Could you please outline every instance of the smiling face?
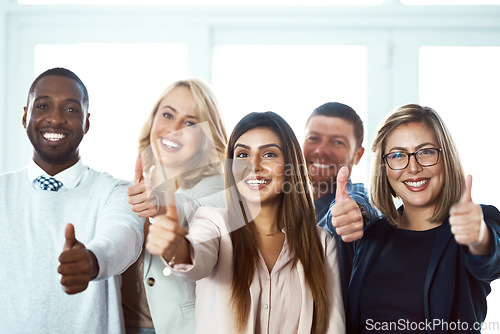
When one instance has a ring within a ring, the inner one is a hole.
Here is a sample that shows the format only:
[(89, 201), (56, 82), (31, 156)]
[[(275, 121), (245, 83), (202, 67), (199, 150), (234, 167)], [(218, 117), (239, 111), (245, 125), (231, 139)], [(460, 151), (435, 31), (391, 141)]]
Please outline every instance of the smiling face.
[(306, 132), (305, 141), (303, 147), (304, 154), (310, 175), (316, 191), (320, 190), (323, 194), (315, 194), (316, 198), (334, 191), (334, 186), (336, 181), (337, 173), (341, 166), (347, 165), (351, 171), (352, 165), (358, 164), (364, 152), (363, 148), (357, 146), (354, 129), (354, 125), (350, 122), (341, 118), (318, 115), (311, 117), (306, 127)]
[(35, 162), (50, 175), (54, 175), (76, 163), (79, 158), (79, 146), (84, 134), (89, 130), (89, 115), (84, 107), (84, 94), (81, 86), (71, 78), (53, 75), (48, 75), (39, 80), (28, 100), (28, 105), (24, 108), (23, 123), (34, 149), (33, 158)]
[(203, 142), (203, 132), (197, 125), (199, 121), (198, 113), (195, 109), (195, 105), (192, 93), (188, 87), (179, 86), (170, 91), (160, 102), (153, 121), (150, 136), (150, 140), (155, 153), (164, 166), (172, 168), (180, 169), (179, 173), (193, 168), (192, 164), (194, 155), (198, 152)]
[[(400, 170), (392, 170), (387, 165), (385, 166), (389, 183), (397, 195), (401, 198), (406, 209), (421, 208), (425, 208), (433, 213), (444, 185), (444, 164), (440, 156), (438, 163), (429, 167), (423, 167), (415, 160), (415, 156), (411, 156), (408, 166), (404, 169)], [(425, 123), (416, 123), (414, 122), (398, 126), (392, 133), (388, 135), (385, 147), (384, 155), (393, 152), (403, 152), (412, 153), (424, 148), (440, 148), (433, 132)]]
[(233, 166), (233, 172), (239, 193), (245, 198), (248, 203), (258, 203), (262, 206), (266, 205), (279, 203), (282, 196), (282, 190), (285, 180), (285, 159), (282, 149), (283, 145), (278, 135), (268, 128), (259, 127), (248, 131), (238, 138), (234, 147)]

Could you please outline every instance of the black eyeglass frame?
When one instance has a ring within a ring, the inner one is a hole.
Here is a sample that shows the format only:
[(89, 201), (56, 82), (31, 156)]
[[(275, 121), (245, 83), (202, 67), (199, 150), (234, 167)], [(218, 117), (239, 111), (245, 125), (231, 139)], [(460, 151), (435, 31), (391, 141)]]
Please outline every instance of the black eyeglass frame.
[[(416, 151), (412, 153), (405, 152), (401, 152), (407, 154), (407, 163), (404, 167), (400, 168), (392, 168), (389, 163), (387, 159), (387, 158), (390, 154), (397, 153), (395, 152), (391, 152), (382, 156), (385, 162), (390, 169), (395, 170), (402, 170), (408, 167), (410, 160), (411, 156), (414, 156), (417, 163), (422, 167), (430, 167), (436, 165), (439, 161), (440, 154), (443, 150), (440, 148), (436, 148), (433, 147), (429, 148), (423, 148)], [(437, 152), (437, 158), (435, 163), (431, 164), (427, 164), (423, 165), (418, 161), (417, 154), (424, 150), (436, 150)]]

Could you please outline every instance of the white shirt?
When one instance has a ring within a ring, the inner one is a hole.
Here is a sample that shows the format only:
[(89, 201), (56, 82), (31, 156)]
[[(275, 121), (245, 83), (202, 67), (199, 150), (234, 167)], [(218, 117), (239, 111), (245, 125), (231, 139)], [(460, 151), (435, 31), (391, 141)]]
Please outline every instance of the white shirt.
[(30, 160), (27, 169), (27, 173), (28, 177), (34, 188), (38, 190), (43, 190), (36, 184), (35, 180), (40, 176), (43, 176), (48, 178), (52, 177), (56, 179), (62, 183), (62, 187), (57, 191), (67, 191), (77, 187), (80, 182), (86, 174), (87, 169), (82, 162), (80, 158), (77, 163), (70, 167), (53, 176), (48, 175), (43, 169), (34, 162), (34, 160)]

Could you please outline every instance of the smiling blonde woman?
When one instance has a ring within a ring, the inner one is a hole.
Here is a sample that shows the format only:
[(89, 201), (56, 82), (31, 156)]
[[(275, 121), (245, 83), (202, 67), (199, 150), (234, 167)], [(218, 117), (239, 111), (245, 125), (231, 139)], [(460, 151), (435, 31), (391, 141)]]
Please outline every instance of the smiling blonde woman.
[[(181, 225), (186, 226), (198, 207), (204, 206), (225, 207), (224, 184), (221, 159), (224, 153), (227, 139), (215, 96), (208, 85), (197, 79), (189, 79), (175, 82), (168, 86), (156, 103), (141, 132), (139, 142), (139, 152), (141, 157), (136, 168), (136, 182), (128, 189), (129, 201), (133, 210), (141, 217), (147, 217), (144, 233), (147, 237), (153, 219), (156, 215), (165, 213), (164, 195), (166, 190), (174, 191)], [(161, 256), (156, 256), (144, 250), (137, 262), (123, 274), (123, 306), (127, 334), (144, 333), (194, 333), (195, 300), (195, 284), (169, 274)]]
[[(471, 194), (472, 177), (465, 178), (456, 148), (443, 121), (433, 109), (410, 103), (395, 109), (381, 125), (374, 142), (373, 149), (375, 156), (372, 177), (371, 197), (373, 203), (385, 217), (369, 227), (357, 245), (347, 302), (347, 328), (349, 333), (367, 333), (379, 330), (394, 333), (479, 333), (481, 323), (486, 317), (486, 298), (490, 291), (490, 282), (500, 276), (500, 213), (494, 206), (481, 206), (473, 202)], [(398, 209), (394, 203), (395, 196), (404, 203)]]

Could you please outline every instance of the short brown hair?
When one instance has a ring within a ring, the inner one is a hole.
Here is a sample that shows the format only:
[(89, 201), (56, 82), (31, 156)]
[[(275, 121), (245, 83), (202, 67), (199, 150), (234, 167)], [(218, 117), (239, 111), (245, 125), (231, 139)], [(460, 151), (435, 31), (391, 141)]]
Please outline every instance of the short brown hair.
[(360, 117), (353, 108), (347, 105), (337, 102), (328, 102), (318, 107), (312, 112), (307, 121), (306, 124), (307, 125), (312, 117), (317, 116), (336, 117), (344, 120), (353, 124), (354, 131), (354, 135), (356, 140), (356, 147), (359, 148), (362, 146), (364, 138), (364, 133), (363, 122)]

